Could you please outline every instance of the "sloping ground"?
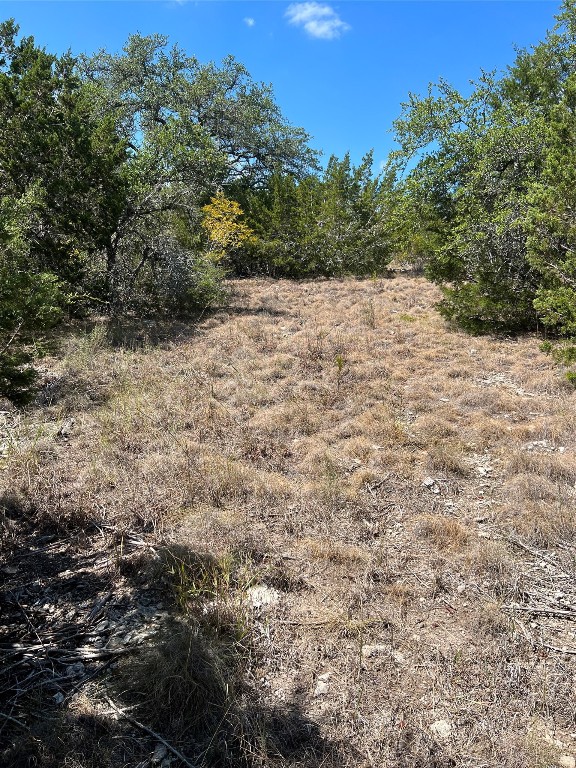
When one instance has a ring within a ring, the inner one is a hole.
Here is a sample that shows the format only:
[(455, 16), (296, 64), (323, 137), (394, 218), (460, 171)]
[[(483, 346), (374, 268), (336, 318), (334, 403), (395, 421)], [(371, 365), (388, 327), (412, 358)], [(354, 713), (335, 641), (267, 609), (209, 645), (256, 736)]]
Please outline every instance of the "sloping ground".
[(449, 328), (433, 309), (438, 292), (424, 280), (400, 274), (389, 280), (299, 282), (255, 280), (233, 282), (230, 306), (193, 328), (138, 326), (110, 329), (116, 346), (109, 345), (102, 328), (71, 337), (62, 359), (48, 362), (42, 401), (23, 416), (4, 413), (3, 617), (0, 649), (9, 662), (0, 674), (2, 747), (12, 764), (88, 765), (220, 765), (437, 767), (452, 766), (573, 766), (576, 753), (576, 443), (575, 394), (533, 337), (514, 339), (472, 338)]

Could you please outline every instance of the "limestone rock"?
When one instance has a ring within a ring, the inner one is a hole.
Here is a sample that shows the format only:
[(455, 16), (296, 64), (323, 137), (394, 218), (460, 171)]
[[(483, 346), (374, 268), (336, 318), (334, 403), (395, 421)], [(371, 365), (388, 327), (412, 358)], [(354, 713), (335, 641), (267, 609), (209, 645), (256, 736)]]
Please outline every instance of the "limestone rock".
[(431, 732), (438, 738), (444, 740), (450, 738), (452, 731), (452, 726), (450, 722), (446, 720), (438, 720), (433, 723), (430, 727)]

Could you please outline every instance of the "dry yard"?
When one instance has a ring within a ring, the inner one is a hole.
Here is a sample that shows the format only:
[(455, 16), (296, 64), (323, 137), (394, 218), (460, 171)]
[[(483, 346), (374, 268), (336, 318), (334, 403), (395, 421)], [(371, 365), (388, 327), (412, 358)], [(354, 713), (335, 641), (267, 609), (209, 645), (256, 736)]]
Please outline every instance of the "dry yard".
[(46, 361), (40, 401), (21, 414), (4, 411), (0, 437), (1, 501), (0, 764), (93, 768), (105, 766), (372, 766), (384, 768), (536, 768), (576, 766), (576, 395), (534, 338), (474, 338), (449, 328), (433, 309), (438, 291), (422, 279), (401, 273), (389, 279), (297, 282), (254, 280), (232, 282), (230, 305), (192, 327), (142, 324), (70, 334), (60, 357)]

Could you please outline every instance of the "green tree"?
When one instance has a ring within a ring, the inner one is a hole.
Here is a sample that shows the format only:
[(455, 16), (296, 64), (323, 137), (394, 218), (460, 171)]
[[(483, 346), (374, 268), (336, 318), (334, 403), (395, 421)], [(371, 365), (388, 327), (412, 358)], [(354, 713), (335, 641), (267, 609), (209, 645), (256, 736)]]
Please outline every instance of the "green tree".
[(382, 179), (372, 177), (372, 154), (368, 153), (357, 168), (352, 164), (348, 153), (341, 161), (335, 155), (330, 158), (322, 175), (310, 175), (302, 179), (279, 173), (275, 174), (264, 189), (254, 191), (241, 199), (251, 226), (258, 238), (256, 245), (246, 256), (246, 262), (240, 265), (240, 270), (258, 269), (276, 275), (299, 277), (318, 275), (332, 276), (350, 274), (361, 275), (381, 273), (391, 259)]
[[(531, 185), (529, 198), (528, 227), (528, 251), (530, 262), (538, 272), (540, 277), (535, 306), (544, 324), (564, 335), (576, 336), (576, 112), (576, 93), (574, 80), (567, 87), (563, 103), (556, 108), (548, 124), (547, 137), (548, 150), (540, 178)], [(568, 99), (574, 103), (569, 107), (566, 103)]]
[[(203, 65), (177, 47), (167, 48), (167, 38), (160, 35), (145, 37), (135, 35), (130, 37), (122, 53), (118, 55), (102, 52), (83, 62), (84, 77), (89, 86), (96, 116), (114, 115), (116, 127), (131, 149), (125, 169), (129, 192), (127, 202), (106, 245), (105, 273), (109, 293), (118, 305), (129, 306), (151, 280), (178, 273), (184, 252), (188, 249), (189, 276), (197, 275), (204, 256), (189, 248), (195, 240), (193, 233), (201, 231), (202, 207), (215, 194), (233, 184), (251, 187), (262, 186), (276, 168), (299, 174), (315, 163), (315, 155), (307, 146), (308, 137), (303, 130), (288, 125), (276, 104), (270, 87), (253, 82), (243, 66), (229, 56), (219, 68), (213, 64)], [(170, 279), (166, 285), (158, 287), (156, 299), (162, 294), (172, 303), (174, 281)], [(180, 284), (188, 296), (193, 286), (180, 280)]]
[(348, 274), (363, 275), (382, 272), (391, 259), (381, 193), (381, 179), (372, 177), (373, 154), (369, 152), (357, 167), (352, 164), (348, 152), (341, 161), (333, 155), (329, 160), (321, 182), (321, 201), (316, 217), (316, 226), (309, 235), (308, 249), (312, 246), (318, 255), (318, 272), (331, 275), (344, 275)]
[(114, 226), (122, 197), (123, 186), (117, 171), (124, 161), (124, 143), (119, 141), (109, 120), (96, 122), (70, 56), (58, 58), (37, 47), (31, 37), (17, 40), (18, 28), (12, 20), (0, 24), (0, 394), (22, 404), (32, 395), (36, 373), (31, 363), (44, 349), (47, 332), (59, 319), (64, 305), (75, 311), (89, 290), (90, 266)]
[(0, 397), (5, 397), (20, 405), (31, 398), (37, 374), (32, 365), (35, 358), (44, 351), (46, 332), (61, 318), (62, 296), (60, 286), (54, 274), (26, 269), (30, 256), (29, 231), (35, 227), (39, 211), (43, 213), (42, 204), (37, 195), (37, 190), (33, 188), (15, 202), (4, 198), (0, 201), (0, 219), (2, 223), (3, 241), (0, 247)]
[(124, 204), (125, 187), (119, 171), (125, 159), (125, 144), (116, 136), (113, 124), (108, 117), (96, 122), (92, 115), (88, 95), (75, 70), (75, 61), (68, 55), (58, 58), (37, 47), (32, 37), (16, 40), (18, 29), (12, 20), (0, 25), (0, 201), (5, 215), (0, 226), (0, 245), (9, 239), (6, 216), (33, 191), (35, 215), (29, 219), (29, 229), (20, 233), (28, 242), (26, 265), (28, 269), (53, 273), (79, 294), (85, 291), (84, 279), (92, 261), (105, 244)]
[(273, 276), (302, 277), (316, 273), (316, 254), (309, 248), (307, 239), (316, 226), (316, 218), (320, 203), (320, 181), (314, 174), (298, 180), (294, 175), (277, 172), (270, 177), (265, 187), (253, 190), (234, 190), (247, 214), (247, 220), (255, 235), (254, 240), (234, 259), (233, 266), (237, 274), (269, 274)]
[(390, 159), (390, 170), (398, 174), (393, 210), (396, 221), (395, 242), (400, 251), (419, 251), (426, 260), (428, 276), (442, 285), (445, 297), (440, 311), (472, 332), (520, 330), (537, 327), (541, 321), (562, 333), (573, 333), (575, 316), (572, 235), (574, 116), (574, 71), (576, 67), (576, 4), (570, 0), (564, 4), (555, 29), (534, 50), (522, 51), (502, 78), (484, 73), (466, 98), (442, 80), (425, 98), (411, 97), (395, 126), (401, 149)]

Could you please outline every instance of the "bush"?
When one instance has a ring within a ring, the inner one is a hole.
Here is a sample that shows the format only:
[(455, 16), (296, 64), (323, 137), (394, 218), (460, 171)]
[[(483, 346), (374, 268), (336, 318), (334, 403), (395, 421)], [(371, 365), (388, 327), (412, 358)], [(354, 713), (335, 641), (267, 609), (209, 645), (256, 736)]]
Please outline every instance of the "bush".
[(0, 395), (17, 404), (24, 404), (33, 396), (33, 386), (37, 378), (37, 373), (31, 364), (36, 357), (45, 350), (45, 332), (60, 319), (62, 297), (57, 279), (52, 274), (34, 274), (9, 268), (5, 265), (0, 267)]

